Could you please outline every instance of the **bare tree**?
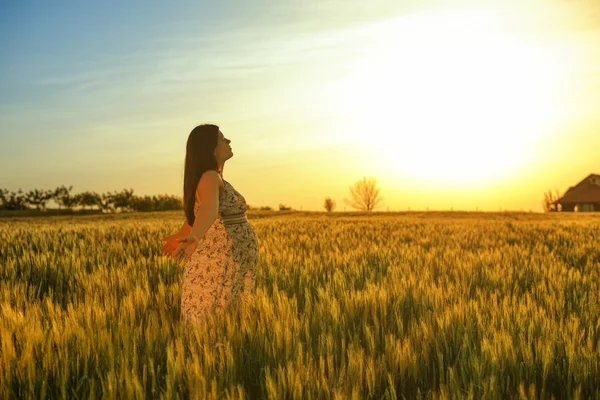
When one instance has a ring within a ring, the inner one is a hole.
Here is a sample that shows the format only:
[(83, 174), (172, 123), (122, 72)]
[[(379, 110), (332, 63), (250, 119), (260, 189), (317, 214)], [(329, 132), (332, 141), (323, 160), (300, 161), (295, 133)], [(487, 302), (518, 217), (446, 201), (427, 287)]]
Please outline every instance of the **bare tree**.
[(350, 187), (351, 199), (343, 199), (350, 206), (357, 209), (365, 211), (371, 211), (379, 205), (383, 199), (380, 195), (380, 188), (377, 187), (377, 180), (373, 177), (368, 178), (364, 177), (363, 178)]
[(325, 199), (323, 207), (325, 208), (327, 212), (331, 212), (335, 209), (336, 205), (336, 204), (335, 200), (334, 200), (329, 197), (325, 198)]
[(543, 207), (545, 212), (554, 212), (558, 211), (558, 205), (556, 202), (560, 197), (560, 195), (558, 189), (555, 189), (555, 194), (553, 194), (551, 190), (549, 190), (545, 193), (544, 194), (544, 199), (542, 202)]

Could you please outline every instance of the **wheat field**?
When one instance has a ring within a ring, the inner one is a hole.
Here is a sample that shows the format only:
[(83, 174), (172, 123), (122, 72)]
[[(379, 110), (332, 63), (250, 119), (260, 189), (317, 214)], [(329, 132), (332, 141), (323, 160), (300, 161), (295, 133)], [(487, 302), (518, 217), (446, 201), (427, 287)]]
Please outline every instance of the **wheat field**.
[(166, 398), (374, 399), (417, 398), (600, 398), (600, 214), (459, 213), (292, 213), (248, 214), (259, 238), (260, 258), (253, 301), (209, 318), (205, 326), (183, 332), (179, 324), (180, 289), (183, 266), (160, 254), (161, 238), (177, 231), (183, 220), (183, 212), (116, 215), (0, 219), (0, 398)]

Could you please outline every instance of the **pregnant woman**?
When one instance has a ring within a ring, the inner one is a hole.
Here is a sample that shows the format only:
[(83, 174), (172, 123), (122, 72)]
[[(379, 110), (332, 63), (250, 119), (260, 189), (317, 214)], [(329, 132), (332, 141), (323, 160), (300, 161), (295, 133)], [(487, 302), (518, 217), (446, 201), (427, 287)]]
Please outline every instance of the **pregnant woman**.
[(182, 285), (181, 304), (181, 318), (184, 325), (199, 325), (208, 314), (217, 313), (241, 300), (245, 301), (255, 293), (255, 282), (258, 259), (258, 239), (246, 216), (247, 205), (243, 196), (227, 181), (223, 177), (224, 163), (233, 156), (229, 139), (225, 138), (218, 126), (206, 124), (198, 126), (191, 131), (187, 141), (184, 177), (184, 207), (186, 219), (179, 233), (163, 239), (166, 243), (163, 248), (163, 254), (185, 261)]

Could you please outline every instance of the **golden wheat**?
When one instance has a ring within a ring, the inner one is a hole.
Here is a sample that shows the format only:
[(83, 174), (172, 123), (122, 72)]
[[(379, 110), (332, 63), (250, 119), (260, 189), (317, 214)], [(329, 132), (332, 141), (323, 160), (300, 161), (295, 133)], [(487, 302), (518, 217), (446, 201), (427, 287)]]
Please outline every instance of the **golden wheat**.
[(332, 214), (251, 215), (250, 221), (259, 236), (260, 252), (256, 294), (251, 302), (210, 318), (203, 327), (182, 332), (179, 321), (180, 286), (183, 267), (160, 255), (161, 238), (175, 232), (184, 217), (178, 212), (111, 216), (0, 219), (0, 397), (5, 398), (327, 398), (338, 399), (361, 398), (599, 398), (600, 390), (600, 215), (486, 214), (482, 213)]

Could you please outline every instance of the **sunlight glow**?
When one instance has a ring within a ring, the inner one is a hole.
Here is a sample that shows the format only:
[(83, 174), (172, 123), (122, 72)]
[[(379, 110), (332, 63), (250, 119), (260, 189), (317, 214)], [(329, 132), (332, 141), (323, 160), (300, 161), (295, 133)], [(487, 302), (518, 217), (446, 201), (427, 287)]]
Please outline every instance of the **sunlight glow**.
[(542, 47), (523, 41), (515, 33), (487, 31), (481, 21), (466, 13), (444, 13), (440, 14), (418, 14), (382, 24), (375, 34), (376, 40), (367, 52), (358, 59), (351, 72), (343, 78), (347, 93), (341, 105), (347, 118), (344, 134), (359, 145), (370, 149), (380, 165), (395, 175), (417, 180), (450, 185), (468, 185), (504, 177), (522, 168), (535, 153), (536, 144), (560, 117), (559, 91), (556, 83), (563, 79), (563, 65)]

